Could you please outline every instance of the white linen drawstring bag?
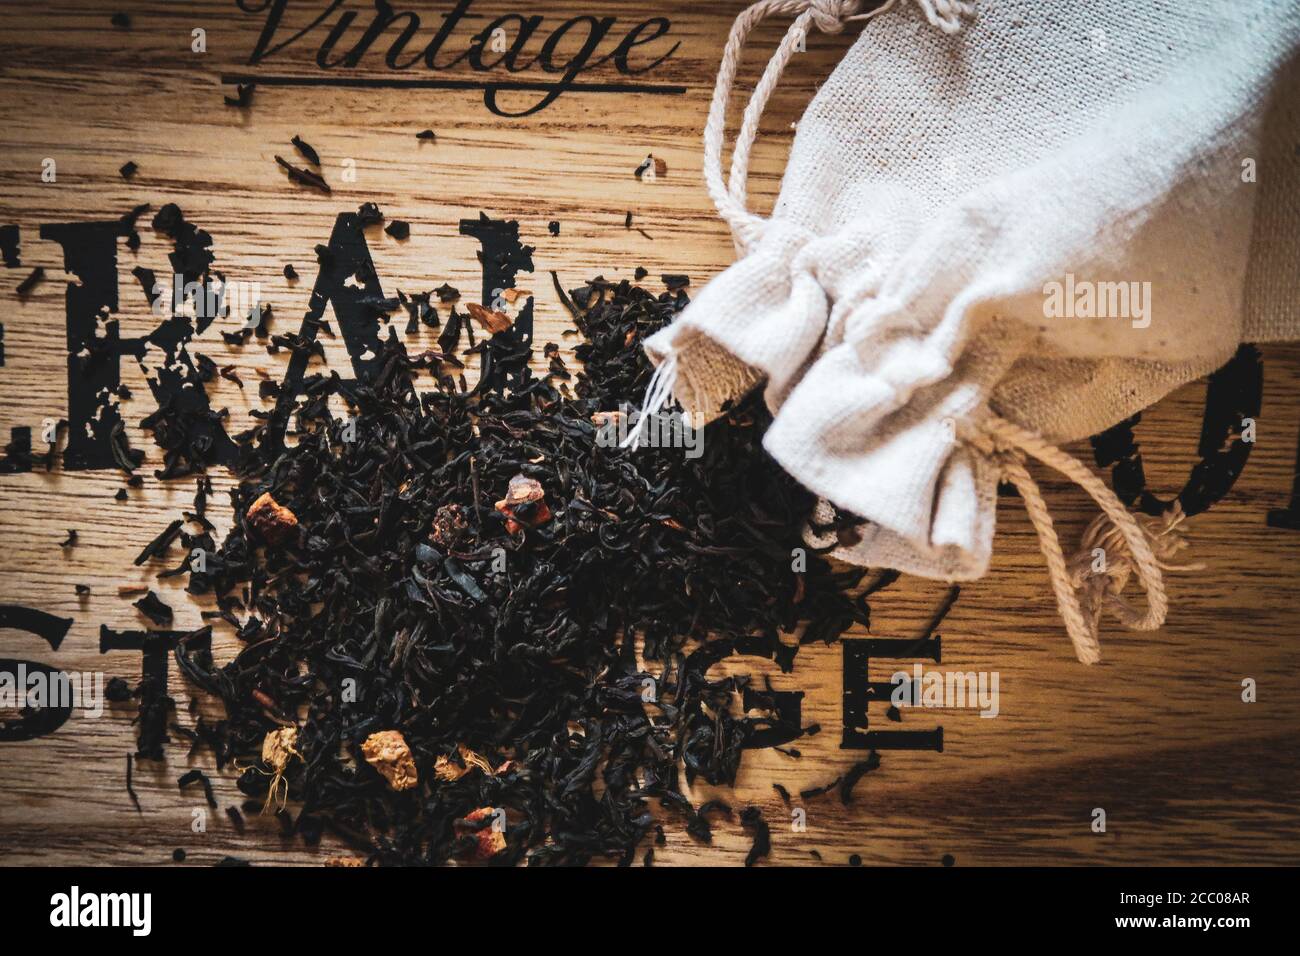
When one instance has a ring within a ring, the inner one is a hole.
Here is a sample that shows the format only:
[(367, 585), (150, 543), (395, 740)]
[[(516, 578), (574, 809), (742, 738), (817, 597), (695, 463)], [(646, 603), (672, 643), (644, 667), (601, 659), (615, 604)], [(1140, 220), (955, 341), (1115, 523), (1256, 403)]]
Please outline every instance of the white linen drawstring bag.
[[(774, 417), (764, 445), (780, 465), (833, 508), (863, 518), (860, 541), (834, 550), (843, 560), (946, 580), (978, 579), (989, 567), (999, 477), (1015, 483), (1040, 537), (1058, 604), (1080, 661), (1098, 661), (1097, 620), (1107, 607), (1133, 628), (1161, 626), (1168, 606), (1160, 571), (1180, 545), (1173, 513), (1159, 529), (1142, 528), (1095, 474), (1055, 446), (1104, 430), (1227, 361), (1240, 343), (1300, 338), (1296, 276), (1300, 255), (1300, 179), (1295, 148), (1300, 0), (979, 0), (893, 0), (873, 11), (862, 0), (763, 0), (740, 14), (727, 45), (705, 135), (705, 172), (710, 194), (735, 235), (739, 260), (704, 288), (678, 321), (648, 340), (646, 350), (657, 366), (643, 411), (650, 414), (671, 399), (710, 421), (731, 401), (760, 385)], [(780, 195), (770, 219), (747, 210), (747, 161), (766, 101), (812, 29), (834, 32), (862, 18), (870, 21), (800, 120)], [(1109, 547), (1104, 573), (1067, 561), (1025, 459), (1036, 458), (1084, 487), (1103, 510), (1083, 543)], [(772, 15), (797, 15), (749, 100), (726, 182), (721, 162), (727, 104), (747, 35), (760, 20)], [(1147, 609), (1135, 611), (1118, 594), (1133, 573), (1147, 592)]]

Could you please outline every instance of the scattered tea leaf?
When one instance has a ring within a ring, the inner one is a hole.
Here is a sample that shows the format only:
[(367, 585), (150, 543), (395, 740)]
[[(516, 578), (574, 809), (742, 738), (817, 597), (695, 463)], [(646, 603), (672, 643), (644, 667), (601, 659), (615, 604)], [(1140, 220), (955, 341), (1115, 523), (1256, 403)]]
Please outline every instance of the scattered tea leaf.
[(290, 142), (306, 160), (313, 165), (319, 167), (321, 163), (319, 154), (314, 148), (299, 136), (295, 135)]

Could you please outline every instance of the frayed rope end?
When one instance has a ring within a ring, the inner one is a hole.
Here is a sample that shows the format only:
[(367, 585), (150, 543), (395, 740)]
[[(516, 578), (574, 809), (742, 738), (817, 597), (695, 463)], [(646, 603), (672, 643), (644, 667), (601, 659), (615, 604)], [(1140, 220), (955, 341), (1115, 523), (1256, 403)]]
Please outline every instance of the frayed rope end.
[(677, 370), (675, 354), (670, 354), (659, 364), (647, 386), (645, 397), (634, 428), (619, 445), (624, 448), (630, 447), (634, 449), (638, 447), (648, 421), (671, 401), (676, 384)]

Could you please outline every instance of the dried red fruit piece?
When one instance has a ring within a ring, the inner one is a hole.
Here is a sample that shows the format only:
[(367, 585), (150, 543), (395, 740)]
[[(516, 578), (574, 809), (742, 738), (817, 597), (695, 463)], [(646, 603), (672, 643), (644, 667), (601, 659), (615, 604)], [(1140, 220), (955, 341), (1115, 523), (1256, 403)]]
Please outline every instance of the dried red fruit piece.
[(488, 309), (481, 305), (473, 303), (467, 303), (467, 309), (471, 316), (488, 331), (493, 334), (508, 330), (514, 322), (504, 313)]
[(297, 518), (291, 510), (281, 505), (267, 492), (254, 501), (248, 510), (246, 516), (253, 528), (263, 539), (272, 544), (281, 544), (295, 533), (298, 525)]
[(544, 490), (538, 481), (519, 474), (511, 479), (508, 486), (506, 497), (495, 504), (495, 510), (507, 516), (506, 523), (507, 530), (512, 534), (524, 527), (536, 527), (552, 519), (552, 514), (544, 499)]
[[(472, 833), (477, 841), (473, 855), (475, 860), (485, 860), (490, 859), (505, 849), (507, 845), (504, 831), (498, 828), (494, 822)], [(490, 817), (495, 817), (498, 812), (496, 808), (488, 806), (475, 809), (465, 816), (464, 821), (469, 824), (478, 824)]]

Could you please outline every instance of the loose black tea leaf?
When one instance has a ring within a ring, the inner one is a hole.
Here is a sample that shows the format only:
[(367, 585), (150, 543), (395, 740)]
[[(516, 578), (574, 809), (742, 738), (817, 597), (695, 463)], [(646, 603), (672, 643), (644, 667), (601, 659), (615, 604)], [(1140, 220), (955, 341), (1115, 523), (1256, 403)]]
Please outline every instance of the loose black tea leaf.
[(129, 161), (120, 168), (119, 172), (123, 179), (130, 180), (138, 170), (138, 165), (133, 161)]
[(749, 806), (742, 811), (740, 817), (741, 823), (744, 828), (753, 832), (753, 843), (745, 859), (745, 867), (751, 867), (762, 858), (767, 856), (771, 853), (770, 827), (763, 819), (759, 807)]
[(41, 267), (36, 267), (18, 286), (16, 290), (18, 295), (22, 297), (26, 296), (36, 285), (42, 281), (45, 275), (45, 270)]
[(245, 84), (237, 84), (236, 89), (236, 97), (225, 96), (224, 101), (227, 106), (240, 108), (249, 106), (251, 103), (256, 84), (254, 83), (249, 83)]
[(843, 775), (837, 777), (829, 783), (821, 786), (805, 789), (800, 792), (801, 799), (807, 800), (822, 796), (836, 789), (842, 783)]
[(273, 316), (273, 308), (271, 304), (266, 302), (261, 302), (255, 306), (249, 318), (249, 322), (254, 325), (253, 331), (255, 336), (259, 338), (265, 338), (269, 333), (269, 326)]
[(150, 542), (145, 547), (134, 560), (133, 565), (140, 566), (153, 557), (160, 557), (165, 554), (171, 544), (180, 534), (184, 521), (181, 519), (177, 519), (172, 522)]
[(20, 247), (20, 231), (18, 225), (0, 225), (0, 258), (6, 268), (16, 268), (21, 266)]
[(76, 529), (67, 529), (67, 536), (64, 541), (60, 542), (60, 547), (66, 549), (73, 547), (78, 543), (78, 535)]
[(410, 226), (406, 221), (398, 219), (393, 219), (385, 229), (385, 233), (397, 240), (404, 240), (408, 238), (410, 234)]
[(880, 765), (880, 758), (876, 751), (872, 750), (866, 759), (855, 763), (845, 774), (840, 784), (840, 794), (842, 803), (847, 806), (852, 802), (854, 789), (863, 776), (867, 773), (876, 770)]
[(279, 166), (284, 169), (290, 180), (296, 183), (318, 189), (326, 194), (330, 194), (332, 190), (320, 174), (294, 166), (277, 154), (274, 158)]
[(321, 163), (319, 155), (316, 150), (299, 136), (296, 135), (292, 138), (291, 143), (305, 159), (313, 165), (319, 167)]
[(283, 274), (286, 279), (292, 281), (297, 281), (299, 277), (296, 270), (292, 264), (286, 264), (283, 268)]
[(424, 129), (416, 134), (416, 139), (424, 141), (436, 141), (436, 133), (431, 129)]
[(155, 624), (162, 626), (169, 625), (173, 619), (173, 609), (159, 598), (157, 594), (151, 590), (143, 597), (132, 604), (145, 616)]
[(134, 756), (129, 753), (126, 756), (126, 775), (125, 788), (130, 798), (138, 813), (142, 813), (142, 808), (137, 794), (133, 787), (133, 764)]
[(179, 777), (177, 782), (178, 788), (182, 791), (192, 784), (197, 783), (201, 785), (207, 802), (210, 808), (215, 809), (219, 806), (214, 795), (211, 782), (201, 769), (194, 768)]
[(128, 14), (121, 12), (117, 12), (111, 16), (110, 21), (113, 26), (123, 29), (130, 29), (132, 25), (132, 21)]

